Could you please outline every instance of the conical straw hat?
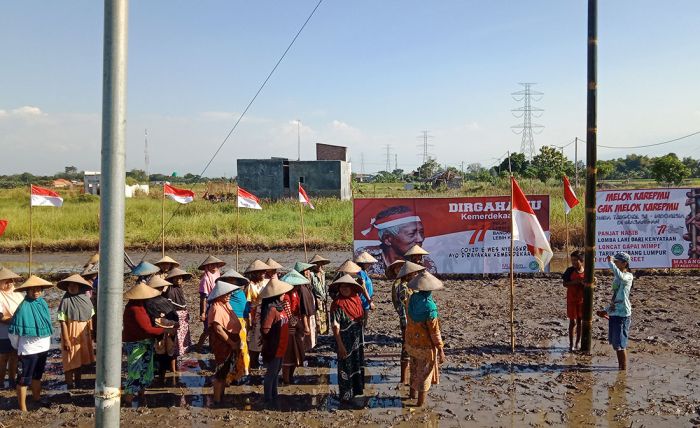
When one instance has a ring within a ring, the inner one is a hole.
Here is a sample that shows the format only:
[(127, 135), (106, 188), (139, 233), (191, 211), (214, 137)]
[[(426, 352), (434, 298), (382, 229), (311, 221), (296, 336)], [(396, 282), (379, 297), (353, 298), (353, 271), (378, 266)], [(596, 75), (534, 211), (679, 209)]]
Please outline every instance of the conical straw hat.
[(266, 264), (260, 260), (256, 259), (248, 266), (244, 272), (245, 273), (249, 273), (259, 271), (264, 271), (271, 270), (271, 267)]
[(4, 268), (0, 268), (0, 281), (2, 280), (17, 279), (21, 279), (21, 276), (18, 275), (11, 271), (10, 269), (3, 267)]
[(262, 290), (259, 295), (260, 298), (268, 298), (278, 296), (287, 293), (293, 289), (293, 285), (290, 284), (282, 280), (276, 278), (272, 278)]
[(315, 254), (309, 262), (310, 263), (318, 265), (325, 265), (330, 263), (330, 260), (327, 259), (317, 254)]
[(172, 284), (161, 277), (156, 275), (154, 275), (148, 282), (147, 286), (158, 289), (172, 285)]
[(302, 273), (305, 271), (315, 267), (315, 265), (309, 263), (301, 262), (296, 262), (294, 266), (294, 270), (300, 273)]
[(131, 274), (134, 276), (146, 276), (155, 274), (160, 272), (160, 268), (146, 261), (142, 261), (137, 265), (133, 268)]
[(221, 281), (220, 279), (216, 281), (216, 284), (207, 298), (207, 302), (211, 302), (220, 297), (230, 293), (241, 288), (240, 286), (225, 281)]
[(141, 281), (126, 292), (124, 293), (124, 297), (129, 300), (144, 300), (152, 298), (161, 295), (161, 290), (156, 289), (149, 286), (144, 282)]
[(294, 286), (299, 285), (310, 284), (309, 279), (304, 276), (296, 270), (291, 270), (281, 278), (281, 280), (290, 284)]
[(362, 293), (363, 288), (350, 274), (346, 274), (336, 280), (329, 285), (329, 289), (336, 289), (343, 285), (353, 285), (357, 293)]
[(354, 262), (358, 264), (362, 263), (366, 263), (370, 264), (379, 262), (378, 261), (378, 260), (371, 255), (368, 252), (364, 251), (358, 255), (355, 259)]
[(385, 276), (389, 279), (395, 279), (398, 277), (398, 273), (403, 266), (406, 262), (405, 260), (400, 259), (393, 262), (388, 266), (386, 267), (385, 272)]
[(168, 256), (164, 256), (164, 257), (154, 263), (156, 265), (160, 267), (161, 264), (169, 263), (174, 265), (174, 267), (179, 267), (180, 263)]
[(222, 281), (234, 284), (243, 287), (250, 283), (250, 280), (239, 273), (233, 269), (231, 269), (222, 274), (218, 279), (218, 281)]
[(443, 283), (433, 275), (426, 271), (422, 271), (408, 283), (408, 287), (413, 290), (424, 291), (435, 291), (444, 289)]
[(221, 267), (227, 264), (223, 261), (214, 256), (210, 255), (199, 265), (198, 270), (204, 270), (204, 266), (214, 264), (219, 265), (217, 266)]
[(100, 258), (99, 256), (99, 252), (98, 252), (93, 255), (90, 258), (84, 266), (85, 267), (99, 263)]
[(181, 269), (177, 267), (176, 267), (172, 269), (171, 269), (168, 274), (166, 278), (168, 280), (178, 277), (185, 277), (182, 279), (186, 281), (190, 279), (191, 279), (192, 275), (186, 271)]
[(83, 277), (95, 275), (99, 274), (99, 264), (95, 264), (84, 268), (84, 270), (79, 274)]
[(268, 270), (277, 270), (284, 269), (284, 267), (282, 265), (271, 258), (268, 258), (265, 262), (265, 263), (270, 269)]
[(87, 287), (91, 289), (93, 288), (91, 284), (87, 281), (79, 274), (74, 274), (62, 280), (57, 283), (57, 288), (58, 288), (66, 292), (69, 284), (76, 284), (82, 287)]
[(356, 274), (360, 272), (362, 269), (355, 263), (349, 259), (342, 264), (338, 267), (337, 271), (340, 272), (352, 274)]
[(429, 255), (429, 252), (424, 249), (418, 245), (416, 244), (408, 250), (405, 254), (406, 257), (416, 255)]
[(14, 291), (16, 292), (25, 291), (30, 288), (40, 288), (44, 289), (53, 287), (53, 284), (35, 275), (31, 275), (27, 280), (18, 287), (15, 287)]
[(423, 271), (425, 270), (425, 267), (415, 263), (408, 261), (406, 261), (401, 268), (398, 274), (397, 273), (397, 278), (402, 278), (412, 273)]

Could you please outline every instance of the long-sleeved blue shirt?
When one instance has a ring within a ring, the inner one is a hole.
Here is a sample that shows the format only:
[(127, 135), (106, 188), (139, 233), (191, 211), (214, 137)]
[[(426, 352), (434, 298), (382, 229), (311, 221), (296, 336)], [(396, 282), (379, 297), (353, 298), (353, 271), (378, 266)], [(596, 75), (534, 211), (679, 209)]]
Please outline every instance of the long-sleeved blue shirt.
[(610, 268), (613, 273), (614, 277), (612, 285), (613, 295), (613, 301), (607, 311), (610, 316), (629, 317), (632, 312), (630, 300), (629, 298), (633, 281), (633, 274), (630, 272), (623, 272), (615, 265), (613, 261), (608, 262)]
[[(359, 275), (362, 280), (365, 287), (370, 298), (373, 296), (373, 286), (372, 281), (368, 274), (363, 270), (359, 271)], [(360, 295), (363, 307), (366, 311), (370, 309), (370, 302), (365, 298), (364, 293)]]

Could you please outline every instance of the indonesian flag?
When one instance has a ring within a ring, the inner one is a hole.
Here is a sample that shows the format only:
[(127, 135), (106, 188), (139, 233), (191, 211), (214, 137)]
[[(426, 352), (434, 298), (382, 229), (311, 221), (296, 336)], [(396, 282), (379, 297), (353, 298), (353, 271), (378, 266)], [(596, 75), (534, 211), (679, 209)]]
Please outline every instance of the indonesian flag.
[(530, 204), (515, 179), (511, 176), (511, 188), (513, 204), (511, 208), (512, 218), (512, 232), (514, 240), (525, 242), (530, 253), (536, 258), (541, 270), (548, 264), (552, 257), (553, 253), (548, 240)]
[(564, 205), (565, 213), (568, 214), (575, 206), (579, 204), (579, 202), (567, 176), (563, 176), (564, 198)]
[(61, 207), (63, 203), (63, 199), (55, 192), (49, 189), (48, 189), (33, 185), (31, 185), (31, 197), (30, 202), (31, 206), (46, 206)]
[(195, 194), (194, 192), (189, 190), (177, 188), (166, 183), (163, 188), (164, 195), (177, 202), (182, 204), (186, 204), (191, 202), (194, 200)]
[(316, 209), (315, 208), (311, 202), (310, 199), (300, 183), (299, 182), (298, 191), (299, 197), (299, 201), (301, 204), (306, 205), (312, 209)]
[(262, 209), (259, 203), (259, 199), (254, 195), (245, 190), (238, 186), (237, 195), (237, 206), (240, 207), (254, 209)]
[(6, 220), (0, 220), (0, 235), (1, 237), (4, 233), (8, 224), (8, 221)]

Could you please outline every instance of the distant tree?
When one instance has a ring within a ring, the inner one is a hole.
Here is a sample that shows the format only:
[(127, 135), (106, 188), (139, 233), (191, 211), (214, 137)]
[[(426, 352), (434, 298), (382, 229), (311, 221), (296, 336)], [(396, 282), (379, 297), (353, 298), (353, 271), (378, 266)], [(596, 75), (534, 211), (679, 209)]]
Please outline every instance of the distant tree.
[(695, 178), (696, 178), (700, 177), (700, 162), (690, 157), (684, 157), (682, 161), (685, 166), (689, 169), (690, 177)]
[(144, 170), (136, 169), (131, 169), (133, 170), (126, 172), (126, 177), (131, 179), (137, 183), (148, 183), (149, 179)]
[(654, 159), (651, 167), (652, 175), (657, 182), (677, 185), (681, 184), (684, 179), (690, 176), (690, 170), (673, 152), (668, 154)]
[(562, 153), (554, 147), (546, 146), (540, 147), (540, 153), (535, 156), (526, 172), (530, 174), (544, 182), (548, 181), (549, 179), (561, 177), (563, 174), (572, 175), (574, 168), (573, 163), (564, 157)]
[(465, 175), (465, 179), (472, 181), (478, 181), (483, 182), (492, 180), (492, 175), (490, 171), (478, 163), (473, 163), (468, 165), (467, 166)]
[(423, 179), (428, 178), (434, 175), (442, 170), (439, 164), (435, 159), (429, 158), (424, 164), (420, 166), (417, 170), (418, 177)]
[[(523, 153), (510, 153), (510, 167), (514, 175), (519, 176), (526, 176), (528, 166), (530, 164)], [(509, 172), (509, 157), (507, 157), (497, 166), (499, 175), (504, 171)]]
[(610, 179), (612, 174), (615, 170), (615, 161), (598, 161), (596, 165), (597, 173), (597, 178), (602, 180), (606, 179)]
[(65, 170), (65, 174), (76, 174), (78, 173), (78, 169), (74, 166), (67, 166), (63, 169)]

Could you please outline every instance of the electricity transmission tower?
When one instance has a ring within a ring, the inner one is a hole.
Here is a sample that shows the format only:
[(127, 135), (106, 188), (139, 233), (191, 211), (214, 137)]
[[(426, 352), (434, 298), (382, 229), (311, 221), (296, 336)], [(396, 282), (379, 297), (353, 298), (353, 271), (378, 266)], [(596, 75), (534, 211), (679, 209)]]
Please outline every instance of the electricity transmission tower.
[(418, 138), (423, 140), (423, 142), (417, 146), (423, 150), (418, 156), (422, 156), (422, 164), (424, 164), (430, 159), (433, 154), (429, 152), (429, 148), (434, 146), (433, 144), (429, 144), (429, 140), (434, 137), (429, 135), (429, 130), (423, 130)]
[(533, 136), (533, 132), (539, 134), (544, 126), (532, 122), (532, 117), (538, 118), (542, 116), (543, 109), (532, 106), (533, 99), (536, 102), (541, 100), (544, 93), (532, 90), (530, 87), (536, 83), (519, 83), (524, 89), (511, 93), (514, 100), (518, 102), (523, 102), (523, 106), (515, 109), (510, 110), (516, 118), (523, 118), (523, 123), (511, 126), (513, 132), (522, 136), (521, 141), (521, 152), (525, 155), (528, 160), (532, 160), (536, 153)]
[(149, 172), (149, 166), (150, 162), (148, 148), (148, 136), (147, 129), (145, 129), (144, 135), (145, 139), (144, 143), (145, 173), (147, 178), (149, 178), (150, 177)]
[(391, 145), (387, 145), (389, 144), (385, 145), (386, 153), (385, 171), (390, 172), (391, 172), (391, 155), (390, 151), (391, 149)]

